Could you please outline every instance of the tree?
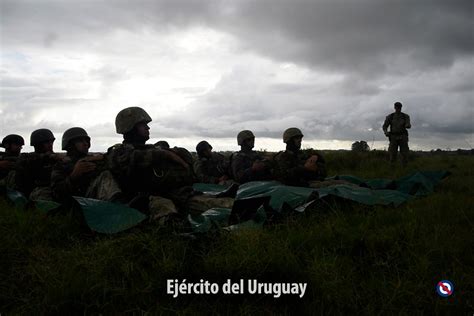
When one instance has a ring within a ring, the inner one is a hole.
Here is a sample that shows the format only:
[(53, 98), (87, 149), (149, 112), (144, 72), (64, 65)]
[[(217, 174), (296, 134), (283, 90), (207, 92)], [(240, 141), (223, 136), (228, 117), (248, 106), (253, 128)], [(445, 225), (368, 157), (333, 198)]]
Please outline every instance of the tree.
[(364, 141), (360, 140), (362, 141), (357, 141), (352, 144), (351, 149), (352, 151), (361, 152), (369, 151), (370, 149), (366, 141)]

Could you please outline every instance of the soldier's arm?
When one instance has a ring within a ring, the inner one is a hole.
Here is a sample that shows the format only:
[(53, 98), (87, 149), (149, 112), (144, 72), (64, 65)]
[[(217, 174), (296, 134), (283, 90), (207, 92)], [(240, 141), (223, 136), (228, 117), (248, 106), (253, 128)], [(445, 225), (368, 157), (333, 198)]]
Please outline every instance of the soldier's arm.
[(194, 163), (194, 170), (197, 180), (202, 183), (217, 183), (218, 178), (205, 174), (202, 167), (202, 163), (200, 160), (196, 160)]
[(25, 196), (29, 195), (33, 189), (33, 185), (32, 180), (29, 175), (31, 174), (31, 172), (28, 168), (29, 162), (27, 158), (23, 157), (18, 160), (16, 167), (15, 180), (15, 187), (14, 185), (15, 190), (22, 192)]
[(411, 128), (410, 116), (408, 115), (406, 115), (405, 120), (405, 128), (407, 129)]
[(385, 135), (386, 134), (388, 133), (388, 128), (390, 124), (390, 120), (389, 117), (391, 116), (387, 116), (385, 119), (385, 120), (382, 127)]
[(5, 171), (7, 172), (14, 169), (15, 167), (15, 162), (8, 160), (0, 160), (0, 169), (1, 171)]
[(235, 155), (235, 156), (232, 160), (232, 166), (231, 166), (234, 179), (236, 181), (240, 183), (243, 183), (251, 181), (252, 177), (253, 171), (251, 167), (245, 168), (246, 166), (245, 162), (243, 157), (239, 155)]
[(317, 178), (321, 180), (324, 180), (327, 176), (327, 172), (325, 159), (321, 153), (317, 152), (316, 155), (318, 156), (318, 160), (316, 164), (317, 164), (318, 168), (317, 172)]
[(52, 192), (54, 199), (60, 202), (65, 202), (74, 194), (74, 190), (75, 186), (71, 181), (69, 174), (65, 167), (63, 163), (57, 163), (53, 168), (51, 176), (51, 186)]
[(277, 179), (282, 182), (289, 185), (304, 185), (305, 174), (307, 173), (306, 169), (302, 166), (295, 165), (294, 161), (289, 155), (283, 152), (275, 157), (276, 165), (276, 171), (275, 169)]

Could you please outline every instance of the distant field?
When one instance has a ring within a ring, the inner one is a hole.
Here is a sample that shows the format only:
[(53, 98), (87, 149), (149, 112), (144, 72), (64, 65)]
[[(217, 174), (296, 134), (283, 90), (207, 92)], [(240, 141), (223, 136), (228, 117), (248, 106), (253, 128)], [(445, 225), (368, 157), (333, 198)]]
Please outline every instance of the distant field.
[[(349, 174), (367, 178), (397, 178), (417, 170), (447, 170), (453, 174), (440, 184), (433, 195), (412, 201), (399, 207), (371, 207), (354, 204), (333, 204), (322, 210), (291, 215), (257, 230), (246, 230), (232, 233), (216, 232), (193, 238), (182, 234), (190, 231), (185, 224), (176, 223), (167, 227), (159, 227), (155, 222), (112, 236), (95, 235), (86, 231), (75, 216), (46, 216), (32, 210), (26, 211), (14, 209), (4, 198), (0, 198), (0, 314), (42, 314), (47, 313), (70, 314), (176, 313), (185, 314), (382, 314), (474, 314), (474, 157), (457, 155), (413, 155), (407, 168), (391, 167), (387, 162), (386, 152), (376, 151), (357, 154), (350, 152), (325, 152), (329, 175)], [(180, 295), (176, 298), (166, 294), (167, 278), (198, 282), (202, 279), (221, 284), (227, 280), (254, 279), (269, 282), (308, 282), (307, 289), (303, 298), (288, 294), (278, 298), (262, 295)], [(437, 283), (445, 279), (453, 281), (455, 288), (454, 294), (448, 298), (439, 297), (435, 289)]]

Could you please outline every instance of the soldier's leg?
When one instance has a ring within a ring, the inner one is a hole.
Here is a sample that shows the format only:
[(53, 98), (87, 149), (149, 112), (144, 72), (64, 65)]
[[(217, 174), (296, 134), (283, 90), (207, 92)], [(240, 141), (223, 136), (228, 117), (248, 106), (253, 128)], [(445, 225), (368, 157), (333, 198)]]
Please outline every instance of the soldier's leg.
[(400, 148), (401, 162), (403, 166), (406, 166), (408, 161), (409, 148), (408, 145), (408, 136), (403, 136), (403, 137), (400, 141)]
[(395, 163), (397, 158), (398, 144), (395, 138), (395, 137), (392, 136), (390, 140), (389, 147), (388, 152), (389, 150), (390, 159), (390, 163), (393, 164)]
[(166, 218), (166, 217), (174, 214), (178, 214), (178, 210), (172, 200), (159, 196), (149, 196), (149, 203), (150, 221), (158, 220)]
[(4, 177), (5, 185), (6, 187), (11, 189), (15, 188), (15, 180), (16, 172), (15, 170), (11, 170), (5, 178)]
[(219, 197), (219, 198), (206, 195), (202, 195), (197, 195), (193, 196), (188, 200), (187, 205), (189, 212), (194, 213), (201, 213), (209, 209), (214, 208), (232, 208), (235, 199), (228, 197)]
[(106, 170), (99, 174), (92, 182), (88, 188), (86, 194), (86, 198), (91, 198), (108, 201), (112, 201), (116, 199), (122, 192), (117, 182), (110, 171)]
[(34, 201), (38, 200), (53, 201), (52, 191), (50, 187), (37, 187), (33, 189), (34, 190), (30, 193), (29, 198), (30, 200)]

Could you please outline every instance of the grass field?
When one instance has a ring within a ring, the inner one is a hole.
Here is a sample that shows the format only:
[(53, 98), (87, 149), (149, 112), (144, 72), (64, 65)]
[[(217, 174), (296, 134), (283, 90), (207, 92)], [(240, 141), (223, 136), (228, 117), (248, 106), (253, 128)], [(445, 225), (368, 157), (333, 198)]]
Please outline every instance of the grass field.
[[(108, 314), (141, 313), (220, 314), (429, 314), (445, 314), (472, 315), (474, 311), (474, 179), (474, 156), (440, 155), (413, 156), (407, 168), (391, 168), (383, 152), (354, 153), (346, 152), (327, 152), (329, 175), (350, 174), (367, 178), (396, 178), (417, 170), (448, 170), (453, 174), (437, 186), (435, 194), (412, 201), (397, 208), (333, 204), (321, 210), (291, 215), (257, 230), (247, 230), (230, 233), (214, 232), (195, 238), (180, 234), (190, 229), (178, 223), (166, 228), (150, 223), (113, 236), (95, 235), (85, 231), (78, 219), (72, 216), (46, 216), (36, 211), (15, 209), (4, 199), (0, 198), (0, 314)], [(167, 278), (197, 282), (201, 279), (222, 284), (228, 279), (235, 281), (253, 279), (269, 282), (307, 282), (307, 289), (303, 299), (293, 294), (274, 298), (270, 295), (180, 295), (176, 298), (166, 294)], [(435, 285), (444, 278), (454, 283), (455, 289), (452, 296), (444, 299), (436, 294)]]

